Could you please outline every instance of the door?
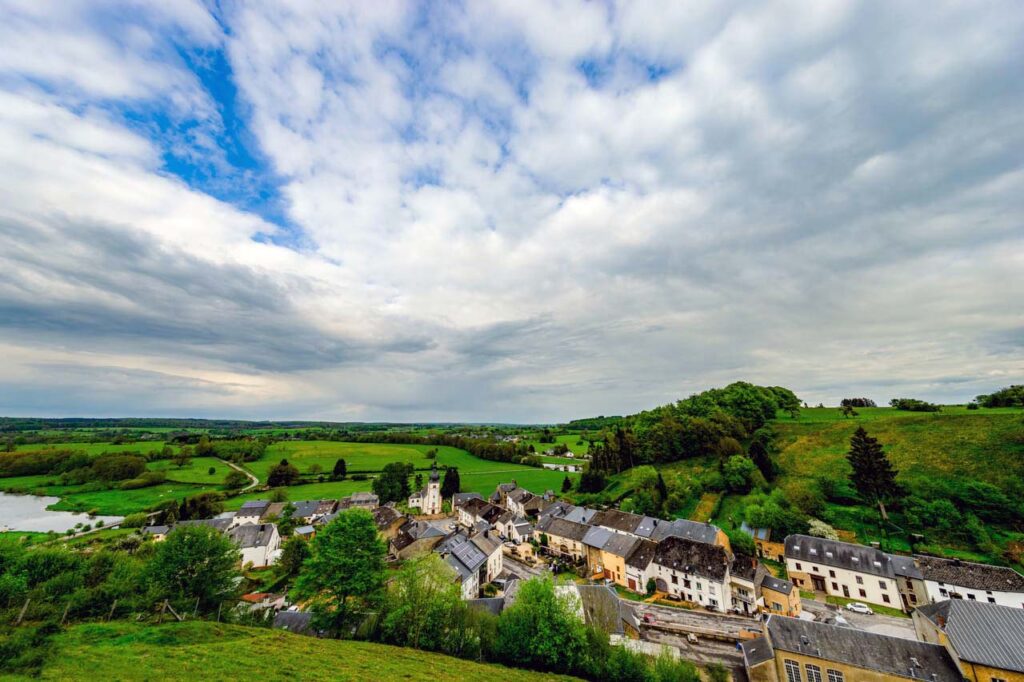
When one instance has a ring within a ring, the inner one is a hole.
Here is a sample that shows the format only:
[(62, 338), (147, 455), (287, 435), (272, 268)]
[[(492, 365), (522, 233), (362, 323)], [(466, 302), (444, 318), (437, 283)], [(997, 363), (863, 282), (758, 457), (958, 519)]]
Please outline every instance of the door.
[(636, 591), (636, 582), (633, 578), (629, 578), (628, 583), (629, 590)]
[(813, 576), (812, 574), (811, 578), (814, 590), (817, 591), (825, 591), (825, 582), (823, 577), (819, 576)]
[(843, 585), (843, 593), (844, 597), (848, 598), (850, 597), (849, 588), (845, 585)]

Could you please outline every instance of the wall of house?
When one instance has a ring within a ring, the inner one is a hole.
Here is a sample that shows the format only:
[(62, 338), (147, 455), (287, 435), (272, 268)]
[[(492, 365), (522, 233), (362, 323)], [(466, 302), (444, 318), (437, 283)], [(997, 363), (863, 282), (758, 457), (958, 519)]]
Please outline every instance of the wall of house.
[[(791, 617), (798, 617), (802, 609), (802, 604), (798, 589), (794, 589), (792, 594), (787, 594), (767, 588), (762, 587), (761, 591), (764, 603), (763, 610), (768, 612)], [(781, 609), (775, 606), (779, 605)]]
[(750, 614), (757, 611), (756, 597), (756, 591), (753, 582), (739, 578), (734, 575), (731, 579), (730, 591), (731, 597), (730, 607), (738, 610), (746, 614)]
[[(747, 676), (751, 682), (780, 682), (777, 674), (774, 660), (752, 667), (746, 667)], [(823, 677), (823, 681), (828, 678)]]
[(607, 552), (601, 551), (601, 558), (605, 571), (605, 577), (610, 578), (618, 584), (623, 586), (627, 586), (625, 563), (625, 558)]
[[(625, 567), (626, 575), (626, 587), (640, 593), (646, 593), (646, 587), (649, 577), (649, 570), (628, 566)], [(634, 587), (630, 587), (629, 583), (630, 578), (634, 581)]]
[[(812, 576), (819, 577), (824, 580), (826, 594), (905, 610), (902, 605), (899, 589), (895, 579), (860, 572), (786, 557), (786, 565), (790, 580), (800, 589), (814, 590)], [(848, 589), (848, 594), (842, 590), (845, 585)]]
[(1024, 608), (1024, 593), (991, 591), (972, 589), (930, 580), (924, 580), (925, 591), (931, 604), (951, 598), (948, 593), (954, 592), (960, 595), (964, 599), (972, 599), (985, 603), (991, 603), (1016, 608)]
[(727, 583), (721, 583), (702, 577), (675, 570), (665, 566), (652, 563), (651, 568), (651, 574), (656, 580), (660, 578), (665, 583), (667, 594), (682, 600), (705, 606), (710, 606), (721, 612), (726, 612), (731, 606), (731, 595), (727, 587)]
[(1024, 682), (1024, 673), (1000, 669), (961, 661), (961, 669), (965, 677), (973, 682), (990, 682), (993, 680), (1006, 680), (1006, 682)]
[(474, 575), (463, 580), (461, 587), (462, 597), (464, 600), (475, 599), (479, 596), (479, 582), (477, 577)]
[(828, 670), (835, 670), (842, 673), (844, 682), (905, 682), (909, 678), (858, 667), (843, 663), (833, 662), (802, 654), (776, 650), (775, 669), (776, 679), (782, 681), (787, 680), (785, 669), (785, 661), (795, 661), (800, 667), (801, 680), (808, 680), (807, 665), (817, 666), (820, 670), (821, 679), (825, 682), (829, 681)]
[(908, 578), (904, 576), (897, 576), (897, 583), (901, 599), (905, 610), (910, 611), (919, 606), (929, 603), (925, 585), (922, 580), (915, 578)]
[(755, 539), (755, 545), (758, 557), (765, 558), (776, 561), (784, 562), (785, 558), (785, 547), (784, 543), (765, 540)]
[(990, 682), (994, 679), (1000, 679), (1009, 682), (1024, 682), (1024, 673), (996, 669), (962, 660), (950, 643), (947, 634), (928, 618), (915, 611), (912, 616), (917, 638), (921, 641), (943, 646), (960, 668), (966, 679), (976, 682)]
[(488, 583), (493, 580), (502, 572), (503, 566), (503, 554), (500, 547), (488, 558), (487, 579)]
[[(586, 547), (580, 542), (558, 536), (548, 534), (548, 548), (552, 553), (569, 555), (575, 560), (582, 560), (586, 558)], [(541, 542), (542, 531), (536, 530), (534, 535), (538, 542)]]

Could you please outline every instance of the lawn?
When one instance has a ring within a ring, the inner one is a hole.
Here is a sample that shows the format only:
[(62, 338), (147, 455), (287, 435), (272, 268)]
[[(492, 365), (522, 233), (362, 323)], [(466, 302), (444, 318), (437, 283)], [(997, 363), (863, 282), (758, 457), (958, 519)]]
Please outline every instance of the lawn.
[(42, 671), (41, 679), (155, 680), (160, 679), (280, 679), (367, 681), (372, 680), (396, 680), (435, 682), (439, 679), (485, 680), (496, 679), (513, 681), (573, 679), (477, 663), (417, 650), (363, 642), (319, 639), (274, 630), (193, 621), (155, 626), (122, 622), (78, 625), (55, 636), (55, 647)]
[[(221, 460), (211, 457), (195, 457), (190, 460), (189, 464), (179, 468), (172, 460), (156, 460), (148, 463), (147, 468), (151, 470), (160, 470), (165, 472), (168, 480), (177, 482), (192, 483), (213, 486), (219, 486), (232, 469)], [(210, 475), (209, 470), (212, 466), (214, 474)]]
[(582, 445), (578, 444), (580, 440), (579, 434), (562, 434), (554, 437), (555, 443), (542, 443), (537, 440), (523, 440), (528, 445), (533, 445), (537, 453), (541, 455), (545, 450), (553, 448), (557, 444), (564, 444), (573, 454), (578, 455), (587, 454), (589, 447), (588, 441), (583, 441)]
[(61, 495), (62, 499), (50, 507), (54, 510), (87, 512), (94, 511), (98, 514), (122, 516), (148, 508), (168, 499), (181, 499), (188, 496), (211, 490), (200, 486), (183, 483), (166, 483), (160, 485), (130, 490), (115, 489), (92, 492), (74, 492), (77, 488), (67, 488), (63, 495), (55, 490), (49, 494)]

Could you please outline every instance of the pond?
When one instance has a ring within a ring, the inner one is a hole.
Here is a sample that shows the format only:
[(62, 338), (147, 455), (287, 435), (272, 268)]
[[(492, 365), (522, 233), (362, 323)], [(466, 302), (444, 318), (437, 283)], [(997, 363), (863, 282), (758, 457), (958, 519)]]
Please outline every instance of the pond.
[(93, 525), (101, 519), (107, 525), (120, 522), (123, 517), (111, 516), (98, 516), (91, 518), (87, 514), (48, 510), (47, 506), (58, 502), (60, 498), (48, 496), (18, 495), (0, 492), (0, 528), (15, 531), (26, 531), (45, 532), (50, 531), (63, 532), (74, 527), (80, 523)]

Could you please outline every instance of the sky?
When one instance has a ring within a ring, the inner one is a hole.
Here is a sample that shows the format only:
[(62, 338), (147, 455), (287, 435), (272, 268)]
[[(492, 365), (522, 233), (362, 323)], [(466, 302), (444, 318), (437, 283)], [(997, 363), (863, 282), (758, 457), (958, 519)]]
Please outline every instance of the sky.
[(812, 405), (857, 396), (960, 402), (1024, 379), (1024, 9), (1018, 0), (983, 2), (571, 2), (346, 2), (0, 0), (0, 414), (11, 416), (145, 416), (323, 420), (548, 422), (638, 411), (736, 380), (787, 386)]

